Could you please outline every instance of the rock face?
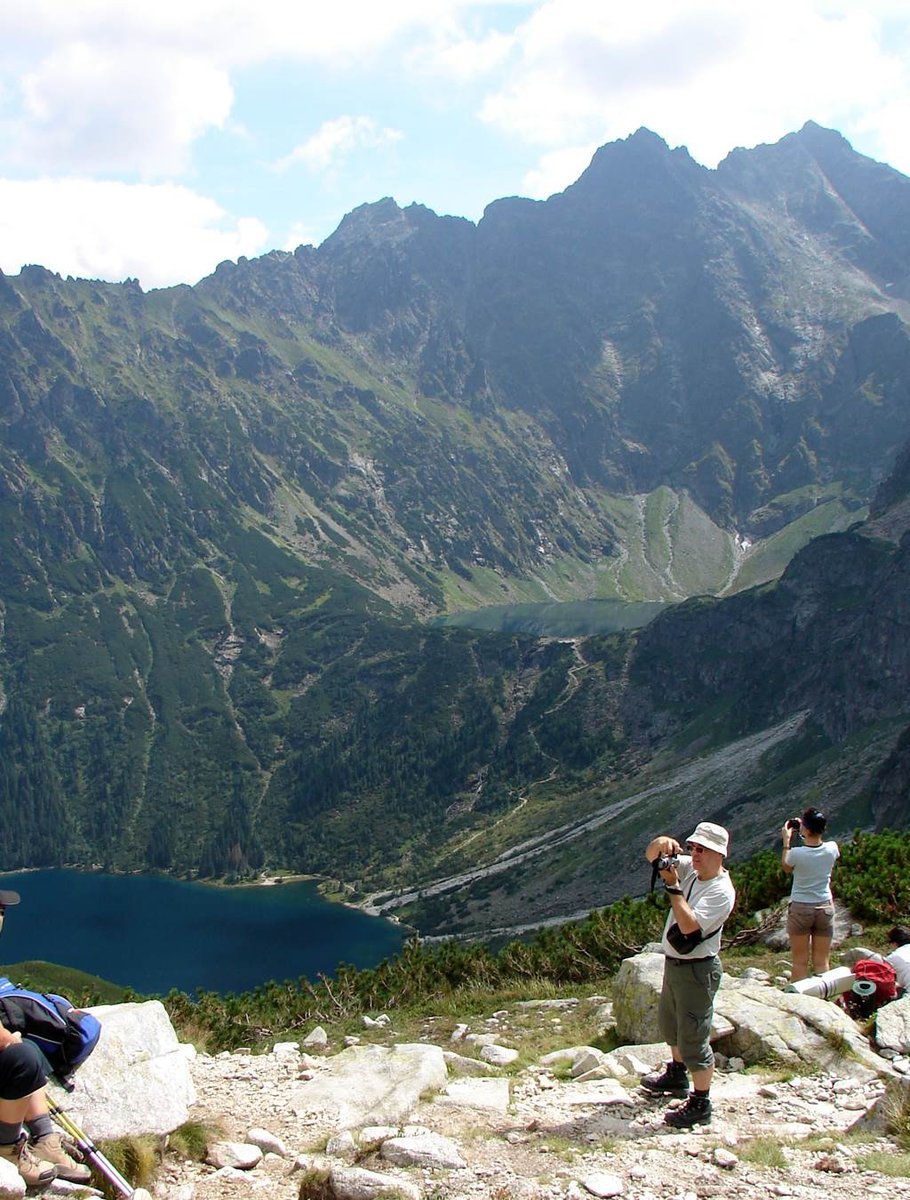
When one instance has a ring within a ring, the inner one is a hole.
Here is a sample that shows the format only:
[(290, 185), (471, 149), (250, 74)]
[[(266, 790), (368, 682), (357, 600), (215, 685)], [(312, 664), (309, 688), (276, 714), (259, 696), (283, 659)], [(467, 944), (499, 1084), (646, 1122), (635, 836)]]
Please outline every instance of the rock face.
[(91, 1009), (101, 1022), (102, 1032), (96, 1048), (75, 1074), (76, 1088), (70, 1095), (51, 1085), (57, 1102), (92, 1139), (110, 1139), (128, 1135), (169, 1133), (187, 1121), (190, 1107), (197, 1101), (190, 1069), (191, 1047), (181, 1045), (163, 1006), (158, 1000), (141, 1003), (98, 1006)]
[(391, 1047), (373, 1046), (353, 1046), (326, 1061), (326, 1069), (310, 1081), (297, 1085), (290, 1101), (299, 1112), (328, 1122), (336, 1129), (350, 1129), (368, 1125), (394, 1124), (406, 1117), (414, 1109), (422, 1092), (441, 1089), (448, 1077), (442, 1050), (434, 1046), (404, 1044)]

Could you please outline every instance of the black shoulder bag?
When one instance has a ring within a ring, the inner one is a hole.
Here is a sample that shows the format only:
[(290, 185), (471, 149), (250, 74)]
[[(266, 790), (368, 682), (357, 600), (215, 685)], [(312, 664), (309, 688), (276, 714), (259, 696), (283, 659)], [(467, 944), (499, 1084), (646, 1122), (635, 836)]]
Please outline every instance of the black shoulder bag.
[[(684, 956), (689, 954), (702, 942), (711, 937), (723, 927), (723, 923), (708, 934), (704, 934), (699, 928), (690, 933), (683, 933), (677, 923), (673, 921), (666, 932), (666, 938), (677, 954)], [(686, 899), (688, 904), (694, 886), (695, 878), (692, 879)]]

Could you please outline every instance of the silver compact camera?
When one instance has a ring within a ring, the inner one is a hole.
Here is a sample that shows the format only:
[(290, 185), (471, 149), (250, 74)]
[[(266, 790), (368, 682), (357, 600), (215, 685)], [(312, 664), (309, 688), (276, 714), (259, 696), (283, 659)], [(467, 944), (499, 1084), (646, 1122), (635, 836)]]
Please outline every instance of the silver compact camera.
[(655, 865), (657, 872), (664, 871), (674, 868), (678, 865), (678, 856), (662, 855), (656, 860)]

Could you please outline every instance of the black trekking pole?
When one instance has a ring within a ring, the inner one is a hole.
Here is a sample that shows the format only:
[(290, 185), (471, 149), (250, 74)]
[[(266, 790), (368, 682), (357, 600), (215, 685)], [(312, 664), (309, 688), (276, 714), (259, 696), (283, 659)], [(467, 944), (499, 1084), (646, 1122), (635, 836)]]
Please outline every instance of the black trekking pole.
[(73, 1141), (84, 1156), (117, 1190), (127, 1200), (131, 1200), (143, 1189), (135, 1189), (63, 1109), (49, 1101), (49, 1112), (61, 1128)]

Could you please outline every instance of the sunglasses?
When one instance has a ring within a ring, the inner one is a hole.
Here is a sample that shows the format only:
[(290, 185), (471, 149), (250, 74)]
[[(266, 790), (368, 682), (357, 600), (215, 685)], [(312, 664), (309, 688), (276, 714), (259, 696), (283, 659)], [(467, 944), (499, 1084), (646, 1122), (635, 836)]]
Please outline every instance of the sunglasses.
[(687, 853), (693, 854), (697, 852), (704, 852), (706, 848), (698, 844), (688, 844), (687, 847)]

